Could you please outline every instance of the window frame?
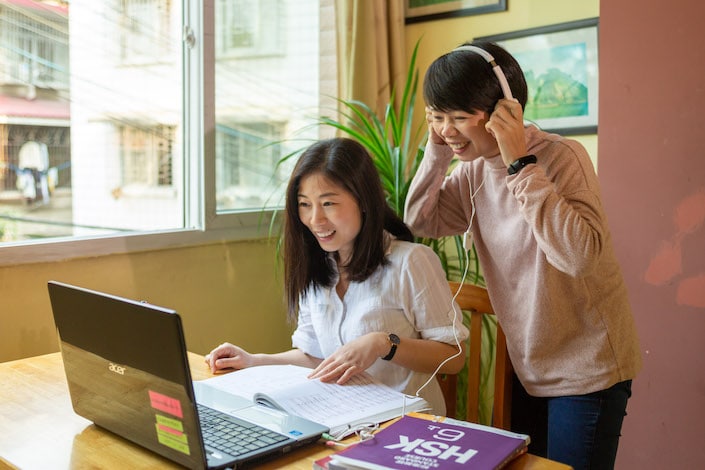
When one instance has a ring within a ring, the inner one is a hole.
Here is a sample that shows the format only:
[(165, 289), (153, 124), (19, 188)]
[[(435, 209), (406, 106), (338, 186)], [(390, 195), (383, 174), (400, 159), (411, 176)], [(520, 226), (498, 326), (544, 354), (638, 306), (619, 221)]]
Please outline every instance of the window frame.
[(225, 241), (234, 241), (267, 238), (272, 219), (276, 217), (277, 210), (217, 212), (216, 202), (215, 173), (215, 33), (214, 5), (216, 0), (181, 0), (183, 12), (182, 37), (183, 74), (184, 158), (185, 228), (87, 237), (71, 237), (3, 243), (0, 247), (0, 266), (6, 266), (44, 262), (191, 246)]

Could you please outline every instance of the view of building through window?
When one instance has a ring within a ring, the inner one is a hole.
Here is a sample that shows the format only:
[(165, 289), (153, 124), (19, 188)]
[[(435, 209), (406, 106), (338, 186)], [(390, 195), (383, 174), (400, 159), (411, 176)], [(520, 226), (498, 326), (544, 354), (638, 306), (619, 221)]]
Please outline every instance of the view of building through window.
[[(182, 2), (171, 0), (0, 0), (0, 243), (61, 237), (80, 237), (121, 233), (188, 228), (188, 198), (197, 191), (186, 185), (188, 168), (184, 131), (186, 120), (197, 118), (184, 115), (184, 83)], [(320, 110), (320, 13), (322, 0), (214, 0), (215, 70), (205, 70), (203, 74), (215, 74), (216, 129), (215, 180), (215, 198), (218, 212), (259, 211), (279, 204), (291, 165), (277, 165), (283, 156), (305, 145), (300, 139), (315, 139), (317, 130), (299, 133)]]
[[(11, 241), (34, 237), (36, 233), (48, 236), (67, 234), (67, 228), (61, 226), (70, 222), (70, 189), (72, 185), (71, 165), (69, 43), (68, 6), (59, 4), (37, 4), (30, 2), (4, 1), (0, 2), (0, 241)], [(47, 225), (28, 223), (40, 207), (48, 207), (54, 198), (55, 214), (45, 216)]]
[(320, 58), (335, 52), (321, 49), (320, 0), (217, 0), (216, 7), (215, 53), (216, 57), (216, 201), (218, 211), (260, 210), (266, 206), (282, 206), (284, 189), (293, 161), (283, 165), (278, 165), (282, 157), (306, 145), (305, 140), (317, 138), (318, 130), (314, 128), (302, 132), (313, 116), (320, 113), (320, 95), (335, 91), (321, 89)]

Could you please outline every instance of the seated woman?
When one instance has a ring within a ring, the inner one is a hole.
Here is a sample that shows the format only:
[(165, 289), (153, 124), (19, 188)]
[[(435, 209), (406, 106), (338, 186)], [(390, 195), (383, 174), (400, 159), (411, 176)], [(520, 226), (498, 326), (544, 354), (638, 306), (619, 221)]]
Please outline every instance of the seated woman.
[(233, 344), (223, 343), (205, 357), (212, 371), (228, 368), (238, 369), (265, 364), (292, 364), (314, 368), (309, 378), (342, 384), (365, 370), (378, 380), (399, 391), (426, 398), (435, 414), (445, 415), (445, 405), (439, 384), (430, 377), (439, 368), (441, 373), (458, 373), (465, 360), (460, 344), (468, 335), (459, 310), (454, 302), (438, 257), (428, 246), (415, 243), (408, 228), (386, 203), (378, 174), (371, 157), (363, 146), (351, 139), (337, 138), (315, 143), (303, 152), (294, 169), (287, 188), (284, 240), (285, 286), (289, 317), (298, 321), (292, 337), (293, 349), (275, 354), (252, 354)]

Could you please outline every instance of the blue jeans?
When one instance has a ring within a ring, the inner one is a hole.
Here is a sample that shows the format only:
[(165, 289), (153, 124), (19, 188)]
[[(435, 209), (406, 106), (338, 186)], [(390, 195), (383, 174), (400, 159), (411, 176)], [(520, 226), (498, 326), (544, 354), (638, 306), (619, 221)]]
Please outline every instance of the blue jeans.
[[(606, 470), (614, 468), (619, 439), (627, 402), (631, 394), (631, 380), (618, 383), (608, 389), (584, 395), (544, 398), (529, 397), (516, 379), (513, 385), (521, 387), (519, 395), (523, 392), (525, 396), (512, 403), (512, 426), (515, 431), (530, 434), (533, 447), (529, 448), (530, 452), (570, 465), (576, 470)], [(517, 410), (517, 420), (513, 418)], [(521, 420), (530, 420), (522, 424)], [(518, 395), (513, 392), (513, 399)]]

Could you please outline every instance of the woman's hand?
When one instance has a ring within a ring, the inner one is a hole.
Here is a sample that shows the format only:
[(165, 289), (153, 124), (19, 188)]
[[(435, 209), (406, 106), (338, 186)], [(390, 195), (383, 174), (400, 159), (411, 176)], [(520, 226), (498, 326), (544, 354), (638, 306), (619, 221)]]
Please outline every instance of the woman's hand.
[(225, 369), (243, 369), (254, 365), (253, 355), (239, 347), (229, 343), (223, 343), (205, 356), (205, 361), (209, 366), (213, 373)]
[(324, 382), (335, 382), (339, 384), (344, 384), (351, 378), (367, 369), (387, 351), (380, 353), (384, 348), (388, 349), (389, 342), (385, 333), (376, 332), (367, 334), (353, 340), (337, 349), (334, 353), (320, 363), (308, 377), (312, 379), (319, 379)]
[(425, 115), (428, 128), (428, 132), (429, 136), (428, 138), (433, 144), (442, 145), (447, 145), (444, 139), (435, 132), (433, 125), (433, 111), (431, 107), (427, 106), (425, 108)]
[(523, 118), (523, 112), (520, 103), (513, 99), (500, 99), (497, 104), (494, 111), (485, 125), (486, 130), (492, 134), (497, 141), (502, 158), (507, 167), (517, 159), (526, 155), (527, 151), (525, 138)]

